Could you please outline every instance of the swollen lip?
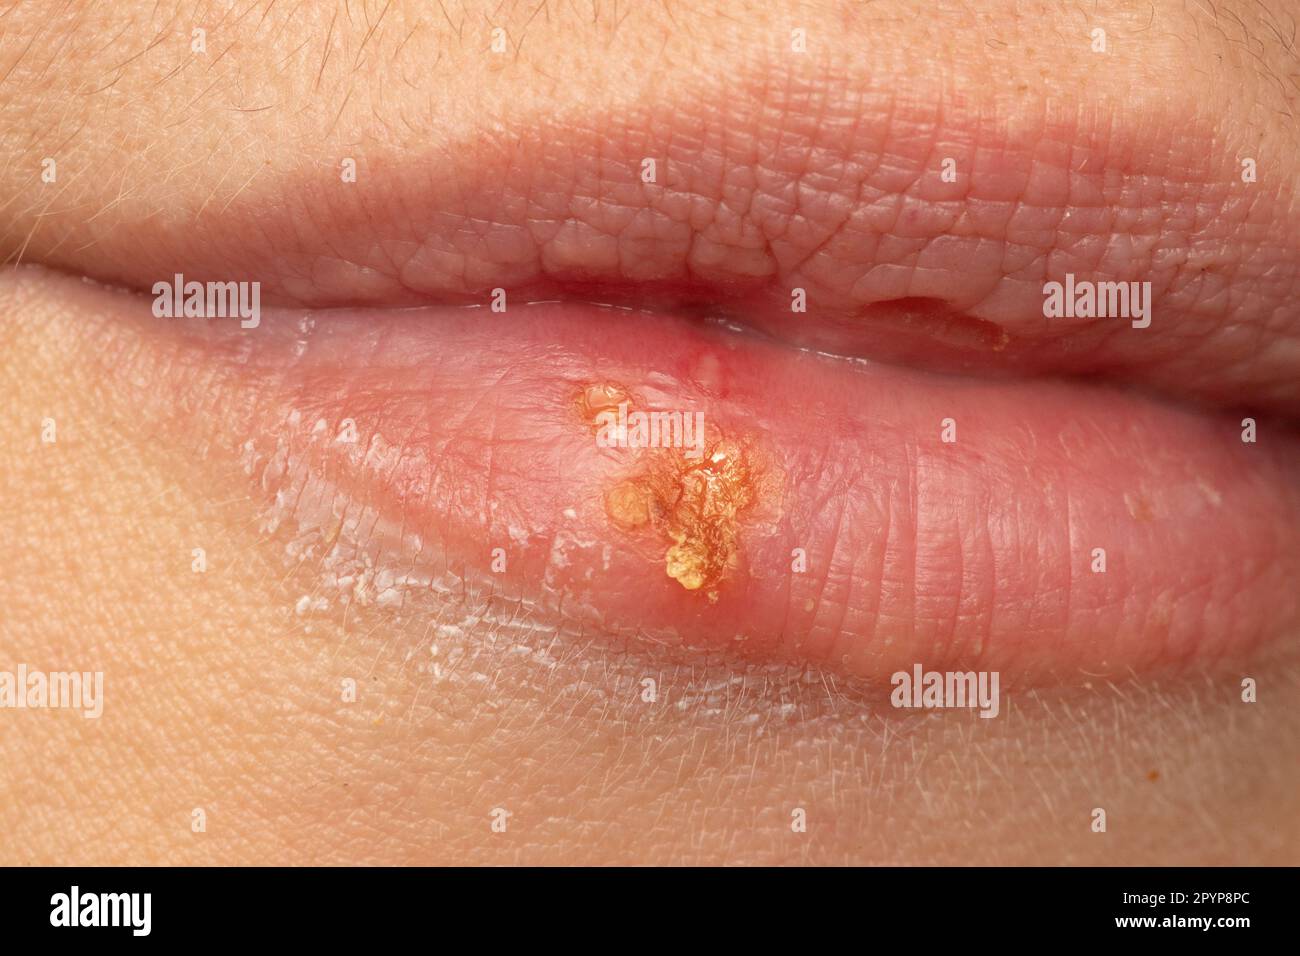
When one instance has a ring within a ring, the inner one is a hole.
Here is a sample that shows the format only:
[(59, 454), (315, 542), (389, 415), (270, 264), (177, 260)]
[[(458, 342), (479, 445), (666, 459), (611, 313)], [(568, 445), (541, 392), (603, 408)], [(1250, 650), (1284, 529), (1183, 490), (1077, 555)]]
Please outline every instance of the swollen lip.
[[(236, 331), (212, 337), (233, 405), (216, 437), (239, 455), (299, 534), (316, 534), (327, 551), (341, 528), (411, 579), (454, 579), (527, 605), (540, 625), (828, 664), (866, 676), (924, 664), (1005, 669), (1028, 675), (1112, 672), (1241, 651), (1297, 626), (1300, 457), (1292, 436), (1242, 443), (1239, 420), (1185, 411), (1111, 389), (1044, 381), (980, 382), (824, 357), (684, 320), (576, 305), (513, 306), (498, 316), (486, 309), (267, 315), (254, 347)], [(588, 397), (627, 395), (632, 410), (699, 413), (707, 424), (707, 450), (740, 454), (744, 476), (719, 474), (723, 515), (703, 497), (675, 513), (686, 449), (601, 447)], [(184, 390), (188, 363), (159, 362)], [(631, 506), (618, 501), (630, 482), (641, 490)]]

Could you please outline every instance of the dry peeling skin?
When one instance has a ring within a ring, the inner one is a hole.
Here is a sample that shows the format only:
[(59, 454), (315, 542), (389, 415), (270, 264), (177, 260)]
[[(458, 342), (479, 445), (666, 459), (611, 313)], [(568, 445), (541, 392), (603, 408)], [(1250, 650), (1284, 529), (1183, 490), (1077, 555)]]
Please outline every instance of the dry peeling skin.
[[(0, 712), (0, 862), (1296, 863), (1300, 791), (1300, 592), (1300, 258), (1294, 24), (1283, 0), (911, 3), (488, 4), (244, 4), (223, 14), (189, 5), (125, 0), (110, 6), (19, 4), (0, 15), (0, 255), (34, 264), (0, 276), (0, 453), (0, 661), (105, 670), (110, 702), (96, 725)], [(144, 291), (179, 270), (189, 278), (262, 282), (260, 326), (153, 320)], [(1000, 717), (891, 708), (889, 675), (916, 665), (1001, 672)], [(1067, 276), (1152, 282), (1153, 323), (1043, 317), (1042, 288)], [(700, 450), (601, 446), (594, 419), (626, 403), (631, 411), (704, 415)], [(508, 55), (485, 53), (491, 19), (507, 27)], [(203, 18), (212, 53), (196, 58), (188, 31)], [(1089, 831), (1094, 806), (1109, 810), (1110, 834)], [(189, 829), (198, 802), (211, 811), (206, 835)], [(56, 444), (32, 437), (45, 418), (58, 420)], [(513, 813), (506, 835), (486, 826), (498, 807)], [(807, 30), (807, 53), (790, 51), (792, 24)], [(40, 181), (44, 157), (58, 157), (58, 183)], [(809, 832), (791, 832), (791, 809), (807, 809)], [(1088, 49), (1103, 25), (1109, 52)]]

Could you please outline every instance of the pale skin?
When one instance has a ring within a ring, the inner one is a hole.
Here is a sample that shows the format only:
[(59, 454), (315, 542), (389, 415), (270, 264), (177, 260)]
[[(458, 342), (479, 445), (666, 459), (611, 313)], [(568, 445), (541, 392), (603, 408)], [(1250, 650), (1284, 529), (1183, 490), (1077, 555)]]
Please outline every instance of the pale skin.
[[(942, 24), (895, 0), (866, 5), (741, 3), (604, 5), (420, 4), (262, 4), (222, 18), (197, 5), (126, 1), (104, 6), (15, 4), (0, 17), (0, 232), (7, 258), (38, 268), (0, 275), (0, 542), (0, 665), (105, 671), (104, 715), (94, 721), (61, 711), (0, 711), (0, 864), (783, 864), (1300, 864), (1300, 648), (1289, 629), (1213, 658), (1019, 684), (996, 720), (962, 712), (906, 713), (888, 706), (887, 673), (862, 680), (826, 670), (565, 634), (530, 616), (508, 622), (428, 603), (401, 614), (382, 603), (312, 610), (322, 569), (286, 558), (285, 540), (265, 527), (266, 497), (226, 443), (223, 409), (160, 410), (148, 394), (205, 381), (206, 366), (169, 362), (150, 326), (87, 313), (69, 273), (131, 287), (183, 247), (190, 263), (218, 247), (255, 261), (297, 253), (279, 232), (261, 245), (255, 220), (234, 237), (202, 224), (275, 178), (336, 183), (338, 158), (363, 143), (375, 171), (421, 142), (468, 150), (544, 114), (622, 116), (633, 130), (648, 92), (707, 90), (754, 71), (755, 48), (787, 45), (792, 24), (808, 31), (809, 56), (853, 64), (860, 55), (900, 71), (899, 49), (984, 88), (1087, 95), (1109, 108), (1160, 103), (1224, 141), (1248, 143), (1273, 184), (1300, 176), (1294, 21), (1283, 2), (1098, 4), (1093, 20), (1069, 3), (962, 2)], [(1284, 421), (1293, 421), (1299, 367), (1284, 303), (1260, 309), (1276, 341), (1253, 327), (1192, 360), (1127, 365), (1123, 373), (1181, 401), (1246, 394)], [(1284, 210), (1261, 214), (1253, 246), (1224, 271), (1276, 275), (1291, 267), (1297, 227)], [(364, 233), (350, 199), (326, 193), (303, 199), (302, 232)], [(359, 282), (351, 250), (315, 272), (315, 285), (283, 281), (281, 303), (312, 302), (312, 290)], [(1090, 29), (1105, 24), (1113, 51), (1104, 62), (1090, 54)], [(57, 193), (39, 192), (43, 158), (58, 159)], [(492, 26), (505, 27), (510, 53), (492, 55)], [(192, 52), (193, 26), (205, 28), (205, 53)], [(57, 441), (41, 442), (44, 419), (57, 422)], [(1245, 678), (1258, 684), (1257, 702), (1242, 701)], [(385, 287), (372, 275), (356, 300)]]

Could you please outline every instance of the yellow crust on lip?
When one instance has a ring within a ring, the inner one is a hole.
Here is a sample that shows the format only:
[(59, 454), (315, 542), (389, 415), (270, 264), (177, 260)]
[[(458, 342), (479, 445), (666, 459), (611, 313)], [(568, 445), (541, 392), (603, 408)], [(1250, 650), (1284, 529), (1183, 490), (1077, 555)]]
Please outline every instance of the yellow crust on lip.
[(583, 388), (577, 398), (577, 403), (580, 415), (590, 424), (595, 425), (599, 415), (603, 412), (616, 410), (621, 403), (631, 403), (631, 396), (623, 387), (613, 383), (595, 383)]
[[(652, 531), (665, 541), (664, 566), (666, 575), (688, 591), (705, 593), (712, 600), (717, 600), (716, 588), (739, 562), (740, 533), (747, 515), (773, 487), (769, 457), (758, 452), (755, 442), (725, 438), (716, 427), (708, 427), (702, 454), (691, 457), (681, 448), (648, 448), (630, 454), (632, 468), (603, 494), (608, 521), (625, 533)], [(632, 402), (629, 389), (615, 383), (597, 383), (583, 387), (576, 401), (583, 420), (591, 424), (601, 413)]]
[(649, 521), (651, 503), (644, 489), (632, 481), (624, 481), (610, 489), (605, 498), (606, 511), (610, 519), (621, 529), (628, 530), (640, 527)]
[(746, 454), (735, 444), (725, 440), (711, 445), (699, 460), (680, 459), (670, 463), (661, 479), (656, 500), (662, 507), (664, 529), (673, 543), (665, 554), (666, 573), (684, 588), (691, 591), (714, 587), (736, 561), (742, 515), (754, 501), (756, 491)]

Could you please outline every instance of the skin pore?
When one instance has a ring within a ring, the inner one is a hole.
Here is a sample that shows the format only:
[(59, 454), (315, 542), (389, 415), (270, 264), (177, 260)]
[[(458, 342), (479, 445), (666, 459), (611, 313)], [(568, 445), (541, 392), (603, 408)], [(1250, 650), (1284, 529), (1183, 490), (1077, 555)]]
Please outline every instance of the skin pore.
[[(739, 548), (735, 514), (766, 520), (764, 489), (713, 495), (711, 525), (674, 497), (683, 475), (608, 468), (588, 499), (619, 521), (599, 542), (668, 570), (670, 591), (636, 584), (570, 621), (527, 593), (530, 543), (519, 544), (515, 576), (472, 575), (447, 541), (406, 553), (413, 474), (341, 457), (312, 436), (316, 414), (335, 432), (333, 372), (364, 344), (382, 374), (348, 373), (338, 391), (395, 445), (417, 432), (400, 410), (429, 404), (405, 339), (341, 331), (312, 339), (313, 366), (286, 358), (307, 308), (482, 302), (498, 283), (540, 299), (600, 296), (631, 274), (654, 299), (697, 308), (737, 288), (734, 319), (776, 339), (815, 333), (783, 325), (790, 287), (803, 282), (835, 317), (807, 343), (925, 365), (953, 342), (1008, 342), (977, 374), (1067, 373), (1139, 390), (1152, 433), (1259, 412), (1261, 457), (1290, 475), (1297, 403), (1297, 70), (1294, 19), (1280, 2), (796, 3), (244, 3), (225, 6), (127, 1), (0, 7), (0, 248), (17, 269), (0, 274), (0, 602), (0, 667), (104, 672), (104, 713), (0, 709), (0, 861), (7, 864), (322, 863), (1294, 864), (1300, 862), (1300, 654), (1284, 572), (1298, 561), (1284, 488), (1271, 496), (1279, 527), (1231, 588), (1249, 599), (1195, 604), (1187, 645), (1162, 656), (1074, 622), (1054, 673), (1036, 655), (1068, 629), (1026, 620), (1004, 669), (1000, 716), (891, 708), (888, 655), (875, 644), (846, 667), (824, 648), (799, 661), (644, 638), (610, 609), (673, 616), (688, 596), (706, 601)], [(446, 398), (482, 436), (446, 493), (533, 515), (597, 468), (579, 455), (511, 456), (530, 436), (507, 426), (528, 417), (502, 366), (499, 388)], [(1024, 311), (1033, 263), (1057, 258), (1118, 280), (1153, 278), (1162, 295), (1146, 340), (1101, 324), (1058, 332)], [(888, 188), (892, 166), (839, 181), (884, 112), (897, 117), (883, 150), (906, 180), (950, 145), (987, 174), (962, 215), (938, 221), (946, 196), (887, 223), (848, 215)], [(978, 215), (1028, 139), (1061, 136), (1065, 156), (1097, 157), (1124, 205), (1095, 198), (1086, 169), (1057, 183), (1031, 163), (1026, 187), (1080, 231), (1070, 244), (1035, 222), (995, 243)], [(194, 276), (261, 280), (268, 314), (255, 334), (152, 320), (143, 292), (181, 267)], [(584, 396), (582, 383), (612, 383), (643, 403), (668, 377), (596, 373), (633, 364), (602, 341), (595, 357), (555, 345), (556, 401), (581, 435), (619, 393)], [(673, 230), (618, 192), (620, 169), (652, 153), (689, 180), (661, 202)], [(867, 255), (914, 264), (908, 236), (926, 235), (938, 259), (900, 284), (851, 273), (867, 233), (888, 238)], [(753, 233), (794, 181), (821, 197), (778, 238)], [(968, 298), (951, 275), (988, 254), (1007, 272)], [(462, 345), (438, 339), (426, 363), (468, 367), (483, 352), (470, 329)], [(1270, 517), (1232, 481), (1228, 528)], [(971, 321), (910, 316), (902, 302), (942, 299)], [(1015, 382), (969, 407), (1071, 407), (1015, 398)], [(1244, 200), (1229, 190), (1246, 155), (1256, 160), (1259, 187)], [(548, 205), (564, 190), (591, 214), (568, 221)], [(1210, 423), (1181, 457), (1210, 462)], [(942, 632), (919, 613), (898, 625), (912, 636)], [(572, 554), (603, 533), (578, 516)], [(313, 535), (354, 548), (338, 567)], [(936, 134), (924, 120), (937, 94), (949, 104)], [(564, 226), (542, 236), (514, 227), (552, 218)], [(337, 528), (324, 515), (335, 496), (348, 502)], [(339, 178), (344, 157), (357, 158), (358, 182)], [(1250, 636), (1219, 640), (1251, 613)], [(898, 660), (940, 661), (908, 644)], [(813, 472), (781, 463), (782, 482)]]

